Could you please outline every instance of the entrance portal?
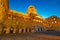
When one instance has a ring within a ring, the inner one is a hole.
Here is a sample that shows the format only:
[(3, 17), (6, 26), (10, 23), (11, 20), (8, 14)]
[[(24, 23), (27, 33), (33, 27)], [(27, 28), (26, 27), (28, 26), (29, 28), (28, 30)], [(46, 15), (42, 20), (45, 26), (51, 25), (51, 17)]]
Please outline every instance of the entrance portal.
[(42, 31), (42, 27), (38, 26), (35, 26), (36, 33), (37, 32), (41, 32)]

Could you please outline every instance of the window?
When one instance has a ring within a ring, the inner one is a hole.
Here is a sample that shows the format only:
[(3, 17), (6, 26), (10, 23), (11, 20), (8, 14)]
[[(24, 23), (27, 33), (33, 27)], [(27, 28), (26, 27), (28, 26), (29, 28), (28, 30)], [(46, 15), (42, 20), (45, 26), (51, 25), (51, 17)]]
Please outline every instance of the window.
[(1, 5), (2, 5), (1, 1), (0, 4)]

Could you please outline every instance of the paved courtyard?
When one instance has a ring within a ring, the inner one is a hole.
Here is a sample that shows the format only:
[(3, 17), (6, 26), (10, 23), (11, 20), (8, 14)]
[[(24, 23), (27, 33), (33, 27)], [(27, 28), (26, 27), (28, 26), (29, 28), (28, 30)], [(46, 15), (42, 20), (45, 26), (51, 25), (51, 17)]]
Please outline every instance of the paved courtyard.
[(20, 34), (10, 34), (6, 35), (6, 34), (4, 35), (0, 35), (0, 40), (60, 40), (60, 36), (52, 35), (47, 34), (35, 33), (24, 33)]

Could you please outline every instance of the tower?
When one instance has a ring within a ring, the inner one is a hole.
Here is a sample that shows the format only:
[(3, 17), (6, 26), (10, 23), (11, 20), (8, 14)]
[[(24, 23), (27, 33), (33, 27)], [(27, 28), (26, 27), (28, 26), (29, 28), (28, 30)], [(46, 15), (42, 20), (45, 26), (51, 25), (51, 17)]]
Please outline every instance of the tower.
[(29, 6), (27, 11), (28, 15), (28, 16), (33, 17), (34, 17), (38, 15), (36, 10), (34, 6), (30, 5), (32, 6)]
[(28, 7), (28, 11), (27, 12), (28, 14), (32, 13), (36, 14), (37, 13), (35, 7), (31, 5), (31, 6)]
[(5, 20), (6, 15), (8, 12), (9, 8), (8, 4), (8, 0), (0, 0), (0, 23), (3, 22), (4, 18)]

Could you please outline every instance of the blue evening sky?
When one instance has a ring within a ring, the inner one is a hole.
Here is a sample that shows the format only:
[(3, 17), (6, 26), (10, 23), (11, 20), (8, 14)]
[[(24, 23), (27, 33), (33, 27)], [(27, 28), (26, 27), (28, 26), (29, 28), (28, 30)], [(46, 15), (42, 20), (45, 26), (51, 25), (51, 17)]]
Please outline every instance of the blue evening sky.
[(60, 18), (60, 0), (9, 0), (9, 5), (10, 9), (15, 10), (19, 12), (26, 13), (29, 5), (31, 5), (35, 6), (35, 7), (37, 10), (38, 14), (44, 18), (46, 18), (50, 16), (55, 15)]

